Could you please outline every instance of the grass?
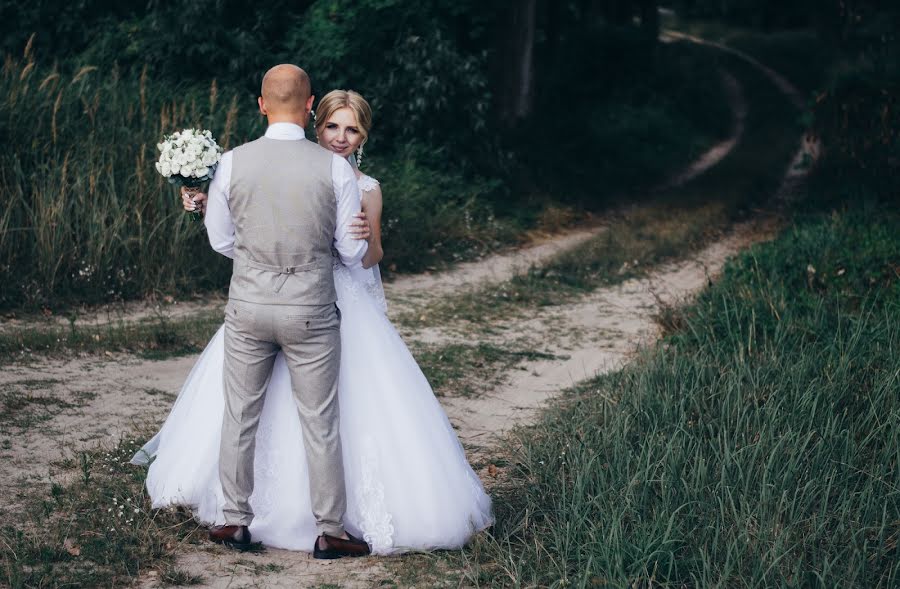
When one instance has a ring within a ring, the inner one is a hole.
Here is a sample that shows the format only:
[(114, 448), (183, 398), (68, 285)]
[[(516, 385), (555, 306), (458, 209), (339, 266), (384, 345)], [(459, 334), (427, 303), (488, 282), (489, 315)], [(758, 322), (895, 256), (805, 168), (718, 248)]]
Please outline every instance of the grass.
[(199, 311), (190, 316), (172, 319), (162, 315), (136, 321), (127, 322), (122, 320), (94, 325), (71, 321), (69, 326), (29, 324), (22, 327), (12, 327), (0, 331), (0, 360), (28, 359), (35, 355), (45, 356), (61, 356), (76, 353), (97, 353), (130, 352), (147, 359), (163, 359), (168, 357), (193, 353), (202, 350), (222, 323), (222, 312), (218, 311)]
[[(732, 153), (715, 167), (681, 187), (670, 191), (615, 217), (598, 237), (543, 264), (498, 285), (481, 288), (433, 303), (420, 312), (399, 317), (405, 324), (415, 326), (421, 321), (463, 320), (479, 325), (546, 306), (560, 305), (599, 286), (616, 283), (641, 274), (655, 264), (682, 256), (699, 248), (749, 211), (764, 204), (776, 190), (799, 143), (799, 130), (796, 111), (771, 82), (750, 65), (735, 58), (727, 62), (742, 84), (748, 103), (745, 134)], [(793, 127), (797, 128), (797, 134), (784, 132)]]
[(244, 559), (239, 559), (233, 563), (234, 566), (243, 568), (250, 571), (252, 574), (257, 575), (276, 573), (283, 571), (287, 567), (276, 563), (259, 563)]
[(54, 379), (45, 379), (41, 380), (29, 380), (9, 382), (0, 387), (0, 424), (6, 432), (15, 431), (27, 431), (35, 425), (49, 420), (65, 410), (82, 406), (94, 398), (95, 394), (88, 391), (69, 393), (62, 397), (57, 389), (61, 381)]
[(458, 561), (474, 586), (623, 587), (893, 587), (900, 583), (900, 276), (900, 215), (879, 210), (842, 212), (802, 219), (773, 243), (758, 246), (730, 262), (721, 280), (681, 313), (680, 328), (627, 369), (577, 386), (535, 426), (517, 432), (511, 483), (494, 495), (498, 521), (492, 536), (479, 539)]
[(203, 580), (173, 567), (174, 555), (183, 550), (182, 544), (198, 542), (202, 534), (197, 524), (186, 513), (170, 510), (151, 510), (144, 487), (145, 469), (134, 467), (127, 462), (139, 447), (138, 439), (124, 439), (112, 449), (84, 451), (60, 463), (60, 478), (53, 481), (48, 491), (31, 496), (26, 512), (4, 522), (0, 555), (0, 583), (14, 589), (34, 587), (107, 587), (131, 584), (140, 574), (153, 570), (163, 584), (197, 584)]
[(187, 572), (173, 567), (166, 569), (160, 579), (162, 587), (173, 586), (191, 586), (202, 585), (205, 581), (204, 577)]
[(478, 396), (498, 386), (503, 380), (503, 375), (511, 369), (526, 361), (555, 358), (554, 355), (531, 350), (515, 349), (483, 343), (473, 345), (465, 344), (431, 345), (421, 344), (413, 345), (413, 352), (417, 362), (431, 385), (436, 396), (456, 396), (469, 397)]

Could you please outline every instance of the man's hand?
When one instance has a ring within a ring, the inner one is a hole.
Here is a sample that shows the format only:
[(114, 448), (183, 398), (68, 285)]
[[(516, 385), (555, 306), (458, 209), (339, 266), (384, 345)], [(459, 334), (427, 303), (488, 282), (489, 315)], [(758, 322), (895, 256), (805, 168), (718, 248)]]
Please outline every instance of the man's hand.
[(371, 229), (366, 214), (362, 211), (354, 215), (355, 220), (349, 224), (349, 233), (352, 238), (358, 240), (368, 240), (371, 234)]
[(182, 186), (181, 191), (183, 207), (188, 212), (200, 212), (201, 214), (205, 213), (207, 194), (199, 191)]

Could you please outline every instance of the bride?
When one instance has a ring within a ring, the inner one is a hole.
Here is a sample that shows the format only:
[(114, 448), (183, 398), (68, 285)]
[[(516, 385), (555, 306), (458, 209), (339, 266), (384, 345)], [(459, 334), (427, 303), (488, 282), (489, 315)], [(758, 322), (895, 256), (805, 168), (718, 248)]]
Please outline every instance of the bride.
[[(333, 270), (341, 318), (341, 361), (339, 381), (340, 428), (347, 495), (346, 529), (369, 544), (374, 554), (391, 554), (415, 549), (459, 548), (475, 533), (492, 524), (491, 501), (467, 461), (463, 449), (423, 373), (385, 314), (386, 305), (377, 264), (382, 255), (380, 232), (382, 194), (378, 181), (362, 173), (358, 167), (371, 125), (371, 108), (362, 96), (352, 91), (334, 90), (320, 100), (315, 127), (319, 144), (351, 160), (362, 196), (362, 209), (370, 224), (368, 251), (360, 264), (348, 268), (336, 261)], [(224, 335), (220, 327), (193, 368), (161, 430), (131, 459), (134, 464), (149, 464), (146, 484), (154, 508), (180, 504), (190, 508), (198, 520), (210, 525), (223, 525), (223, 495), (218, 473), (218, 457), (224, 407), (223, 386)], [(284, 357), (279, 353), (269, 382), (256, 440), (255, 483), (250, 502), (255, 515), (249, 529), (253, 538), (271, 547), (310, 551), (318, 534), (311, 510), (307, 467), (299, 418)], [(207, 195), (199, 194), (191, 199), (185, 194), (185, 208), (202, 207)]]

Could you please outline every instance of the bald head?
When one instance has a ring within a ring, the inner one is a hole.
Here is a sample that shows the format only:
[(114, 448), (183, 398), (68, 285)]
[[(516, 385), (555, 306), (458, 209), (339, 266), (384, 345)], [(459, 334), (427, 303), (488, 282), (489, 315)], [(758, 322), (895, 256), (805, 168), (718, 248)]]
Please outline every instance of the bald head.
[(261, 94), (267, 110), (271, 113), (300, 113), (305, 111), (307, 103), (311, 95), (311, 86), (310, 79), (306, 72), (298, 66), (290, 64), (281, 64), (273, 67), (265, 74), (262, 83)]

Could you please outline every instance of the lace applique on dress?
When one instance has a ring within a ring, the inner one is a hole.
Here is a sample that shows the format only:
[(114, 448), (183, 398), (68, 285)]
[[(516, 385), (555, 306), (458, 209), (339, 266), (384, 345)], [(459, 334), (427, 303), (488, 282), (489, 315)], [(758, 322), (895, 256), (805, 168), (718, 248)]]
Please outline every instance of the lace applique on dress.
[(379, 181), (372, 177), (367, 175), (363, 174), (357, 180), (359, 188), (361, 192), (366, 192), (370, 191), (380, 185)]
[(357, 282), (353, 277), (349, 268), (341, 263), (340, 260), (335, 258), (333, 261), (333, 271), (335, 286), (339, 301), (347, 296), (354, 301), (358, 300), (359, 286)]
[[(360, 482), (357, 490), (358, 496), (359, 525), (365, 541), (370, 544), (373, 552), (377, 554), (387, 554), (393, 547), (393, 540), (394, 530), (391, 514), (387, 511), (384, 495), (384, 487), (380, 479), (380, 469), (378, 459), (374, 452), (367, 450), (361, 455), (359, 462)], [(370, 443), (367, 439), (360, 447), (367, 449), (375, 447), (374, 440)]]
[(370, 269), (370, 278), (364, 281), (363, 285), (365, 289), (372, 297), (379, 306), (383, 312), (387, 313), (387, 303), (381, 277), (379, 265), (376, 265)]

